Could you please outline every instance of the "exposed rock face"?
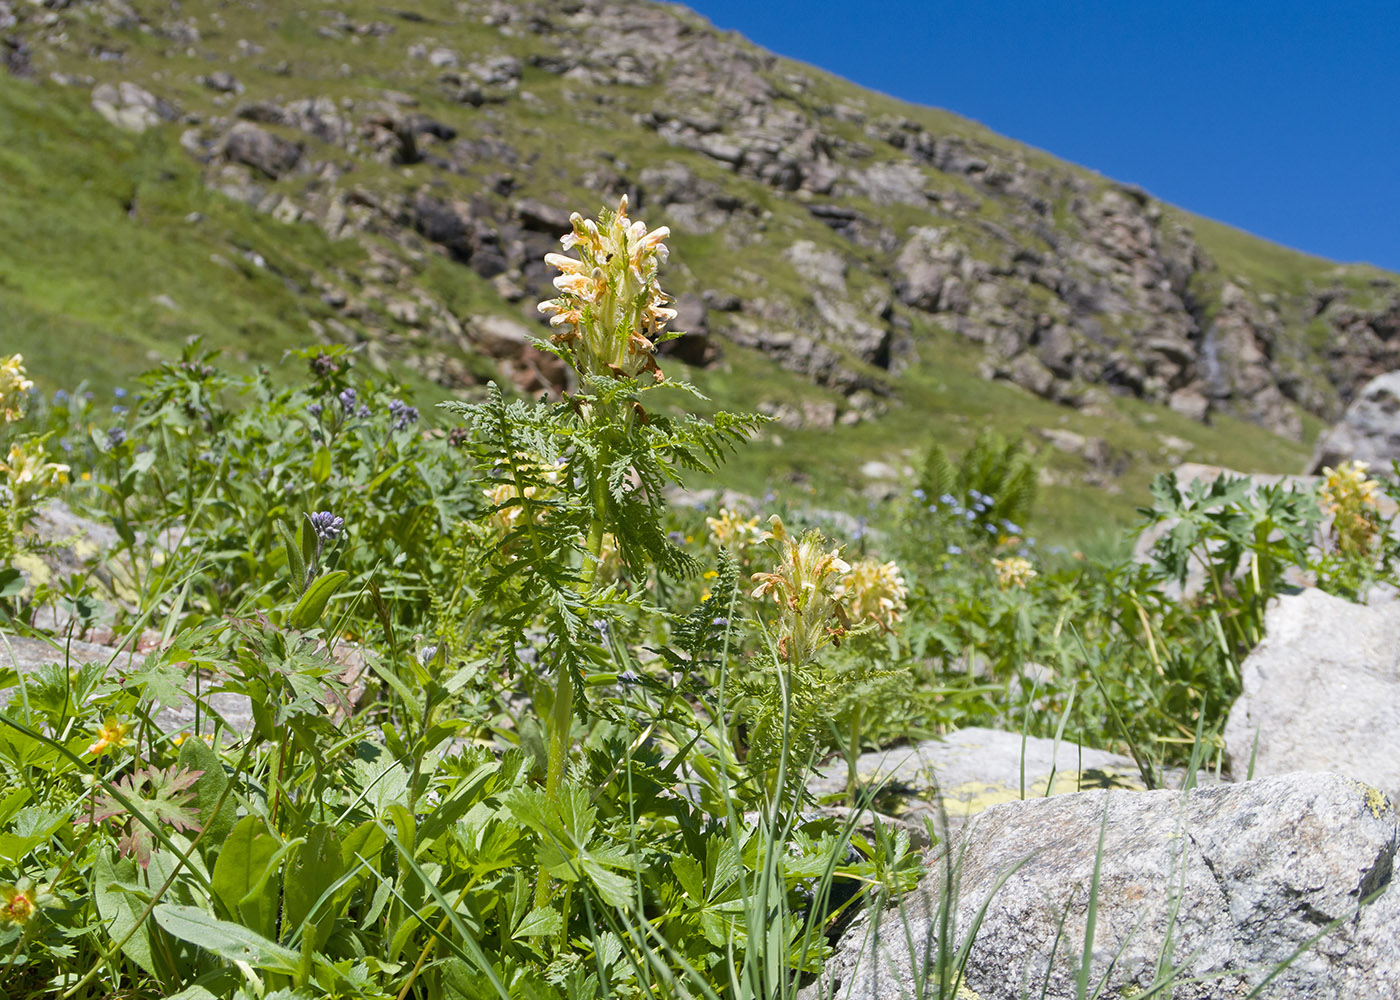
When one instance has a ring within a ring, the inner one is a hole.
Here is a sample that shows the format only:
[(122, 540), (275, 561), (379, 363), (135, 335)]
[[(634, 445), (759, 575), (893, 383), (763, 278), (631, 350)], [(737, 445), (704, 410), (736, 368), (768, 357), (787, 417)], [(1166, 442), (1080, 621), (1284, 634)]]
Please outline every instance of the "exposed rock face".
[(1273, 775), (1293, 770), (1331, 770), (1369, 783), (1393, 796), (1400, 795), (1400, 604), (1390, 603), (1374, 607), (1357, 605), (1310, 588), (1298, 594), (1277, 597), (1266, 614), (1266, 636), (1242, 666), (1243, 693), (1232, 708), (1225, 732), (1227, 761), (1236, 777)]
[(1381, 470), (1387, 469), (1392, 461), (1400, 458), (1400, 371), (1392, 371), (1378, 376), (1367, 383), (1346, 411), (1341, 421), (1319, 437), (1308, 471), (1315, 474), (1351, 459), (1367, 462)]
[[(1231, 412), (1297, 438), (1302, 409), (1332, 420), (1365, 379), (1400, 366), (1400, 283), (1378, 272), (1340, 267), (1275, 287), (1225, 268), (1182, 215), (1137, 188), (1104, 180), (939, 112), (873, 113), (861, 92), (724, 34), (681, 6), (600, 0), (464, 0), (447, 13), (398, 9), (363, 24), (338, 11), (288, 11), (314, 39), (296, 65), (269, 64), (255, 39), (228, 44), (218, 5), (189, 0), (176, 18), (152, 21), (126, 4), (3, 5), (7, 47), (39, 75), (76, 82), (96, 51), (116, 62), (136, 36), (153, 67), (144, 81), (101, 82), (91, 91), (94, 108), (118, 126), (140, 131), (180, 117), (183, 147), (206, 167), (208, 184), (284, 222), (312, 222), (336, 239), (370, 238), (377, 251), (395, 254), (399, 278), (381, 282), (370, 267), (327, 336), (371, 340), (379, 352), (461, 384), (458, 325), (445, 297), (418, 280), (423, 251), (438, 251), (487, 280), (510, 303), (548, 297), (550, 273), (539, 261), (563, 231), (581, 190), (602, 204), (628, 193), (636, 216), (705, 242), (701, 260), (667, 286), (679, 293), (717, 292), (704, 331), (671, 349), (691, 363), (708, 364), (737, 344), (844, 395), (896, 396), (900, 372), (918, 358), (919, 340), (945, 328), (983, 346), (983, 373), (1064, 405), (1085, 405), (1091, 385), (1164, 404), (1196, 420)], [(392, 90), (325, 85), (351, 72), (350, 45), (396, 66)], [(373, 299), (417, 299), (432, 296), (419, 310), (431, 324), (386, 324)], [(194, 55), (229, 66), (177, 81)], [(446, 97), (448, 109), (431, 118), (413, 108)], [(190, 104), (178, 110), (159, 94), (162, 89)]]
[[(1018, 1000), (1022, 997), (1074, 998), (1085, 949), (1089, 897), (1098, 866), (1097, 918), (1090, 945), (1089, 990), (1111, 1000), (1133, 997), (1155, 985), (1159, 966), (1177, 982), (1160, 995), (1190, 1000), (1246, 996), (1280, 965), (1302, 954), (1261, 993), (1265, 997), (1382, 997), (1400, 992), (1400, 895), (1391, 884), (1397, 841), (1397, 815), (1384, 793), (1334, 774), (1300, 773), (1232, 785), (1178, 792), (1090, 792), (995, 805), (973, 823), (956, 853), (953, 950), (962, 944), (981, 906), (991, 899), (968, 956), (965, 984), (981, 1000)], [(799, 994), (805, 1000), (831, 996), (857, 1000), (889, 1000), (914, 995), (929, 973), (928, 956), (938, 954), (937, 898), (947, 883), (945, 861), (933, 861), (920, 892), (881, 914), (863, 913), (845, 933), (819, 981)]]

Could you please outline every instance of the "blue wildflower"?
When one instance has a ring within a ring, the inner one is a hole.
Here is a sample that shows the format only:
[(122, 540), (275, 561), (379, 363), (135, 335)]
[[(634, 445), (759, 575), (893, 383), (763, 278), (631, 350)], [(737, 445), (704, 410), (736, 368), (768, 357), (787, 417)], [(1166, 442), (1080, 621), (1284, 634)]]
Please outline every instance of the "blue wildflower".
[(314, 418), (318, 418), (322, 415), (323, 407), (320, 402), (314, 402), (307, 405), (306, 409), (308, 414)]
[(372, 411), (367, 404), (361, 404), (356, 414), (356, 416), (362, 419), (368, 418), (372, 415)]
[(949, 545), (946, 550), (949, 555), (961, 555), (963, 551), (961, 547), (956, 545)]
[(121, 415), (126, 413), (128, 409), (127, 407), (119, 404), (114, 404), (111, 409), (112, 413), (116, 415)]
[(107, 432), (107, 444), (109, 449), (114, 449), (119, 447), (126, 441), (127, 435), (125, 429), (121, 427), (114, 427)]
[(948, 506), (957, 506), (957, 500), (953, 495), (946, 493), (939, 496), (939, 502)]
[(915, 488), (912, 492), (912, 496), (917, 500), (921, 502), (927, 499), (927, 494), (922, 488)]
[(123, 398), (127, 396), (127, 390), (121, 387), (113, 388), (113, 395), (117, 398)]
[(348, 412), (353, 410), (357, 402), (357, 392), (353, 387), (346, 389), (339, 393), (338, 398), (344, 410)]

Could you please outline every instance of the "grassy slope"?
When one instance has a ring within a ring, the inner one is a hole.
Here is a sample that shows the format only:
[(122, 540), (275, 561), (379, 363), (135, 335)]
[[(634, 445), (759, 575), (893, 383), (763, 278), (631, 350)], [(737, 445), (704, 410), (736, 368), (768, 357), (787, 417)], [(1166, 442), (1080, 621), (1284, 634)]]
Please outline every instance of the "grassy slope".
[[(86, 378), (101, 386), (122, 382), (192, 334), (249, 362), (273, 362), (285, 348), (311, 341), (310, 321), (331, 314), (310, 289), (310, 275), (354, 271), (366, 254), (356, 241), (333, 242), (309, 224), (283, 225), (204, 188), (197, 167), (179, 148), (174, 124), (134, 137), (111, 128), (88, 109), (86, 92), (0, 79), (0, 246), (21, 249), (0, 254), (0, 314), (9, 350), (23, 351), (40, 380), (53, 387)], [(934, 437), (959, 448), (984, 424), (1015, 436), (1047, 425), (1105, 438), (1129, 466), (1114, 494), (1073, 485), (1047, 488), (1041, 533), (1070, 541), (1128, 522), (1151, 474), (1172, 461), (1164, 435), (1190, 443), (1189, 459), (1282, 472), (1298, 468), (1308, 449), (1236, 420), (1205, 428), (1162, 409), (1115, 397), (1096, 416), (1066, 409), (978, 376), (979, 350), (915, 317), (918, 360), (898, 381), (899, 400), (879, 422), (827, 431), (775, 429), (731, 467), (738, 487), (757, 494), (790, 478), (789, 492), (811, 493), (822, 505), (862, 507), (851, 491), (854, 469), (869, 459), (909, 465)], [(223, 41), (256, 36), (268, 53), (237, 68), (250, 100), (319, 92), (334, 97), (413, 85), (415, 78), (396, 45), (329, 43), (314, 33), (315, 15), (289, 11), (270, 29), (263, 14), (228, 6)], [(800, 278), (776, 250), (793, 239), (837, 240), (799, 204), (650, 135), (622, 128), (616, 152), (636, 165), (664, 157), (685, 162), (699, 177), (718, 179), (769, 214), (762, 241), (735, 248), (717, 236), (676, 238), (674, 289), (711, 287), (753, 295), (744, 276), (765, 275), (768, 294), (786, 294)], [(540, 154), (540, 169), (517, 171), (525, 195), (564, 192), (592, 211), (594, 196), (549, 162), (551, 149), (575, 148), (591, 127), (558, 96), (559, 79), (529, 68), (524, 86), (541, 100), (467, 112), (430, 88), (414, 86), (423, 111), (463, 127), (505, 127), (524, 155)], [(1265, 289), (1292, 290), (1335, 267), (1204, 220), (1190, 219), (1201, 242), (1223, 265)], [(722, 405), (745, 408), (760, 399), (796, 401), (825, 393), (747, 352), (732, 348), (719, 370), (691, 374)], [(859, 99), (869, 113), (898, 112), (931, 127), (1014, 149), (1034, 164), (1058, 162), (947, 112), (904, 104), (802, 66), (813, 79), (813, 100)], [(188, 108), (207, 106), (213, 96), (192, 81), (208, 62), (163, 57), (138, 36), (122, 67), (86, 66), (113, 80), (162, 75), (167, 93)], [(475, 275), (438, 258), (426, 263), (422, 281), (461, 314), (503, 307)], [(526, 39), (504, 40), (488, 28), (458, 24), (436, 34), (468, 51), (479, 33), (491, 49), (526, 48)], [(420, 171), (368, 169), (361, 178), (409, 190), (427, 179)], [(1042, 445), (1041, 451), (1057, 478), (1070, 483), (1084, 462)], [(639, 91), (598, 116), (623, 121), (653, 96)], [(852, 255), (851, 287), (857, 290), (864, 251), (840, 242)], [(445, 183), (462, 196), (481, 181), (474, 173)], [(897, 209), (860, 206), (876, 218), (897, 224)], [(291, 79), (260, 70), (282, 59), (291, 66)], [(449, 8), (426, 4), (427, 13), (455, 21)], [(442, 393), (419, 384), (424, 402)], [(267, 266), (253, 264), (243, 251), (261, 255)]]

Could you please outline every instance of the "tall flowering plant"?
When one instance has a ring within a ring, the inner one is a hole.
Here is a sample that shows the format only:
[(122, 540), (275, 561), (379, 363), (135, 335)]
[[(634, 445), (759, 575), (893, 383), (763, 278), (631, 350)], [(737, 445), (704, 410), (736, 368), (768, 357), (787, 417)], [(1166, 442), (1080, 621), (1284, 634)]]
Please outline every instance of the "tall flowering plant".
[[(509, 401), (493, 382), (483, 404), (443, 403), (463, 418), (479, 470), (493, 482), (482, 514), (494, 549), (487, 578), (477, 592), (476, 611), (496, 629), (496, 645), (509, 672), (523, 670), (522, 650), (533, 649), (541, 625), (547, 637), (541, 660), (545, 675), (535, 687), (535, 700), (547, 743), (545, 809), (561, 804), (575, 727), (590, 711), (585, 695), (591, 679), (614, 673), (599, 636), (627, 626), (627, 615), (643, 603), (640, 595), (622, 589), (617, 572), (599, 572), (604, 559), (616, 559), (630, 580), (645, 580), (650, 573), (684, 577), (695, 570), (694, 560), (667, 537), (662, 490), (688, 470), (709, 471), (762, 420), (758, 416), (721, 413), (706, 421), (686, 412), (675, 416), (651, 405), (651, 393), (668, 386), (699, 397), (694, 387), (663, 379), (655, 352), (676, 315), (658, 281), (669, 231), (629, 219), (625, 196), (614, 211), (603, 211), (596, 221), (575, 214), (557, 252), (544, 259), (561, 273), (552, 281), (559, 295), (538, 304), (555, 333), (536, 345), (568, 362), (579, 375), (579, 389), (556, 403)], [(550, 898), (550, 880), (542, 869), (536, 896), (541, 905)]]
[(0, 421), (5, 429), (8, 447), (0, 461), (0, 497), (4, 506), (3, 522), (0, 526), (0, 558), (7, 562), (16, 554), (18, 534), (23, 523), (40, 499), (68, 482), (69, 466), (49, 461), (44, 436), (22, 433), (14, 436), (8, 429), (23, 418), (33, 384), (24, 369), (22, 355), (16, 354), (0, 360)]

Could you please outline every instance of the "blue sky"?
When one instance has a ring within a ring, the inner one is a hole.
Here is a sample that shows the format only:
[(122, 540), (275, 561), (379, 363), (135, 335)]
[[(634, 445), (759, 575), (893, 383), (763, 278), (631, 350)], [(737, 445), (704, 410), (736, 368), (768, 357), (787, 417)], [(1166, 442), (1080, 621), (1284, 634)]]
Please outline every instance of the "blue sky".
[(1168, 202), (1313, 254), (1400, 270), (1400, 3), (1219, 0), (1215, 3), (1169, 0), (966, 0), (960, 3), (875, 0), (847, 4), (794, 3), (787, 0), (694, 0), (688, 4), (724, 29), (735, 29), (764, 47), (904, 99), (956, 111), (1001, 133), (1122, 181), (1136, 183)]

